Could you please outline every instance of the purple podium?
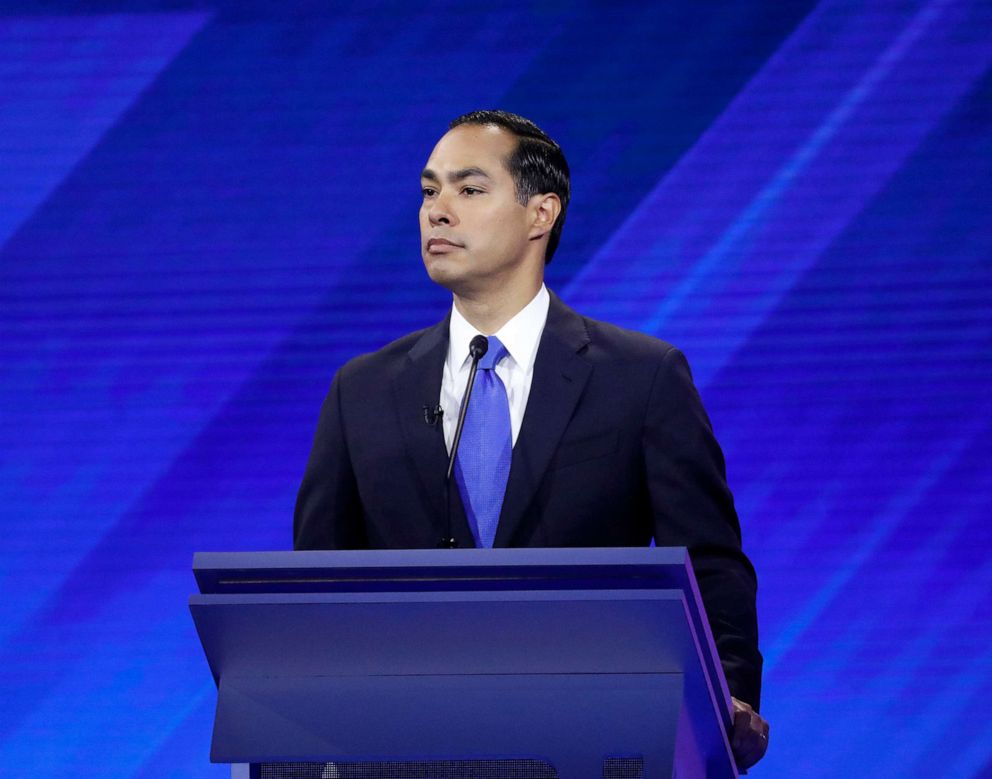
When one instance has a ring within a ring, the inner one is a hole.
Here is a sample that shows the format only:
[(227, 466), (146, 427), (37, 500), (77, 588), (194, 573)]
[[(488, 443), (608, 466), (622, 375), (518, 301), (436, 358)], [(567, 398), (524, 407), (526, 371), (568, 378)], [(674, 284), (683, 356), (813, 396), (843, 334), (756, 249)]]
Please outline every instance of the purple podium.
[(210, 760), (232, 764), (232, 777), (407, 779), (535, 779), (736, 778), (726, 733), (730, 718), (729, 698), (686, 551), (680, 548), (609, 549), (497, 549), (235, 553), (197, 553), (193, 567), (201, 593), (191, 596), (189, 607), (219, 692)]

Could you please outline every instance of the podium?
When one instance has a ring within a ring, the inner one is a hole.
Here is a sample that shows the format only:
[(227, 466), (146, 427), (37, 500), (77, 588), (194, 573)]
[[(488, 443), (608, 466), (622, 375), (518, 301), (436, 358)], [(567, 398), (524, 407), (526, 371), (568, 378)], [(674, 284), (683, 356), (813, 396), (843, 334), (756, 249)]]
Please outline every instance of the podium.
[(733, 779), (737, 774), (726, 735), (731, 716), (730, 702), (687, 553), (683, 548), (476, 549), (231, 553), (197, 553), (193, 567), (200, 592), (189, 599), (192, 615), (218, 691), (210, 760), (232, 764), (232, 777), (271, 778), (518, 779), (636, 779)]

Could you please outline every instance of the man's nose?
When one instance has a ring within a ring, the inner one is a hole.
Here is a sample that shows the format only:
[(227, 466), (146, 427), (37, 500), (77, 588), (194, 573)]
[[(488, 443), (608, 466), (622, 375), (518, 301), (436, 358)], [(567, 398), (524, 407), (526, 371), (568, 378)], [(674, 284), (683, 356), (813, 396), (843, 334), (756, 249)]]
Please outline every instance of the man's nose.
[(451, 208), (450, 203), (448, 198), (442, 194), (438, 194), (432, 203), (429, 212), (429, 219), (431, 224), (436, 226), (441, 224), (450, 225), (455, 224), (457, 221)]

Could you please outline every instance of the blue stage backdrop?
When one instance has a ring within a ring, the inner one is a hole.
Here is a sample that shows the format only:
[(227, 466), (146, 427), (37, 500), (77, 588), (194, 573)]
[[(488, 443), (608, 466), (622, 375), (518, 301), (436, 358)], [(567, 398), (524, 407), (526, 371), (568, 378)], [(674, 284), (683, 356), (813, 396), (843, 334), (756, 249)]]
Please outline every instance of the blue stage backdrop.
[(423, 275), (418, 243), (419, 171), (449, 119), (472, 108), (502, 107), (534, 118), (563, 144), (572, 166), (574, 199), (548, 284), (584, 313), (664, 337), (685, 349), (726, 454), (747, 545), (759, 572), (762, 645), (767, 659), (763, 713), (772, 722), (771, 750), (755, 777), (992, 777), (992, 659), (992, 3), (987, 0), (837, 0), (470, 3), (442, 0), (336, 3), (246, 0), (6, 0), (0, 7), (0, 770), (3, 776), (222, 777), (226, 770), (207, 763), (214, 690), (186, 606), (194, 550), (289, 549), (293, 503), (323, 395), (344, 360), (441, 318), (450, 299)]

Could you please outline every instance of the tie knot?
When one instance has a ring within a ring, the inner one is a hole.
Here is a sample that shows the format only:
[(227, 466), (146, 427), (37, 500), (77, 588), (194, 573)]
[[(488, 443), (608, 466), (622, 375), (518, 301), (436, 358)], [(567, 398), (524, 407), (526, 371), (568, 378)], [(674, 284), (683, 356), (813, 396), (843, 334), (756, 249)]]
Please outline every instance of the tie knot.
[(485, 370), (492, 370), (501, 359), (509, 353), (506, 348), (495, 335), (488, 338), (488, 349), (485, 355), (481, 359), (479, 363), (479, 368)]

